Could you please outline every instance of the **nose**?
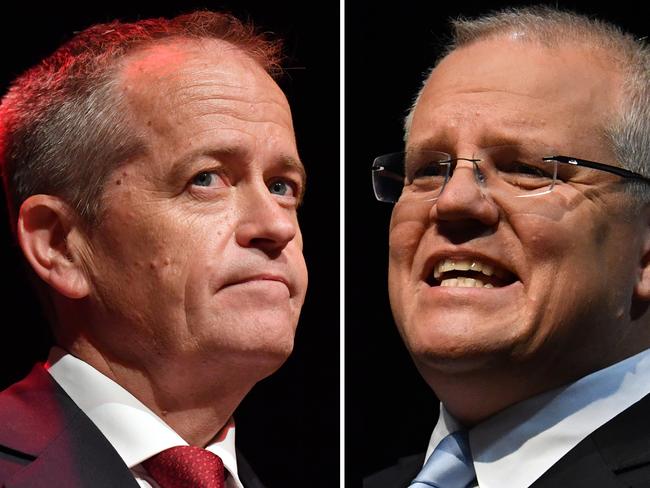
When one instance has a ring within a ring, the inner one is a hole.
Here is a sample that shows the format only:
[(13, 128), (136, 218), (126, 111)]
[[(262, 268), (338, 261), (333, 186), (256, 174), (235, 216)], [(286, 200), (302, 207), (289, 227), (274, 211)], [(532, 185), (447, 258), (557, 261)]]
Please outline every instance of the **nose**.
[(270, 256), (278, 255), (295, 237), (298, 231), (298, 226), (295, 209), (281, 205), (277, 197), (270, 193), (264, 184), (257, 188), (251, 188), (240, 196), (240, 214), (235, 235), (237, 243), (242, 247), (257, 248)]
[(455, 170), (447, 182), (431, 211), (431, 217), (438, 221), (458, 222), (465, 221), (479, 222), (487, 227), (498, 223), (499, 211), (494, 201), (487, 196), (477, 180), (477, 172), (474, 166), (475, 163), (459, 161)]

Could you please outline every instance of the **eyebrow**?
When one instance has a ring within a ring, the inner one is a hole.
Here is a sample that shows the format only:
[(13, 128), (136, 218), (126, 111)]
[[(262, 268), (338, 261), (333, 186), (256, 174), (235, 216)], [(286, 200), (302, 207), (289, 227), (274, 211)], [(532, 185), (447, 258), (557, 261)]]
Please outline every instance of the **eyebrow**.
[[(540, 141), (533, 135), (529, 133), (515, 134), (507, 130), (501, 130), (497, 131), (487, 130), (478, 137), (476, 145), (479, 148), (514, 145), (540, 144)], [(405, 147), (408, 150), (434, 150), (446, 152), (452, 154), (456, 151), (459, 140), (455, 137), (451, 137), (447, 134), (442, 133), (440, 137), (434, 135), (427, 137), (413, 145)]]

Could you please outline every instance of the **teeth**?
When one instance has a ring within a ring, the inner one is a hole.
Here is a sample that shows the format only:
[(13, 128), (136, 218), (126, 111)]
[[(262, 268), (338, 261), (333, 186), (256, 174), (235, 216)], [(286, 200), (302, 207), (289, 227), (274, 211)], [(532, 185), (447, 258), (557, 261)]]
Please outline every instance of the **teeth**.
[(456, 287), (458, 282), (458, 279), (446, 279), (441, 282), (440, 286), (445, 287)]
[(460, 277), (458, 278), (454, 278), (446, 279), (441, 282), (440, 286), (445, 287), (461, 287), (490, 288), (494, 288), (490, 283), (484, 284), (481, 280), (470, 278)]
[[(477, 287), (477, 280), (470, 278), (459, 278), (458, 281), (458, 286), (461, 287), (469, 287), (467, 288), (473, 287)], [(482, 284), (481, 282), (481, 286), (482, 288)]]
[(502, 270), (495, 270), (494, 266), (475, 260), (458, 260), (446, 259), (436, 264), (434, 271), (434, 278), (439, 279), (442, 274), (446, 272), (458, 270), (461, 271), (467, 271), (469, 270), (482, 273), (487, 276), (492, 276), (496, 271), (497, 276), (505, 274)]

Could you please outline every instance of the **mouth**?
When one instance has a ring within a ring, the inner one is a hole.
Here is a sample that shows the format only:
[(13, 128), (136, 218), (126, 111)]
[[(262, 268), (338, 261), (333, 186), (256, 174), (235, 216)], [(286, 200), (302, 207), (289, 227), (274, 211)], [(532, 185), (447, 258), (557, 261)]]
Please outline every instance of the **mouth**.
[(242, 285), (259, 283), (272, 282), (276, 282), (284, 285), (288, 288), (290, 288), (289, 281), (285, 276), (276, 274), (264, 273), (239, 278), (225, 284), (222, 289), (238, 285)]
[(519, 280), (515, 274), (501, 266), (483, 259), (475, 258), (444, 258), (435, 262), (425, 280), (428, 285), (432, 287), (484, 288), (488, 289), (493, 288), (501, 288), (509, 285)]

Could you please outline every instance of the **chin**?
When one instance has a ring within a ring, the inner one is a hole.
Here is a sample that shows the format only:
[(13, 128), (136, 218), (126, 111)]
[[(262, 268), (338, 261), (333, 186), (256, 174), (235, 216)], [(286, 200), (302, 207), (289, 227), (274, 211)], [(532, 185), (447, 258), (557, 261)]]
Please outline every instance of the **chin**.
[(504, 354), (500, 354), (496, 351), (486, 351), (479, 348), (465, 347), (458, 347), (446, 349), (425, 347), (420, 347), (410, 351), (416, 365), (423, 375), (425, 371), (435, 371), (446, 375), (470, 373), (476, 371), (484, 371), (503, 363)]
[(241, 367), (245, 367), (254, 372), (257, 377), (258, 381), (272, 374), (280, 368), (286, 361), (292, 352), (293, 348), (293, 338), (279, 342), (275, 342), (271, 344), (258, 344), (253, 347), (247, 348), (239, 353), (237, 362)]
[(443, 322), (439, 320), (411, 321), (408, 328), (400, 328), (400, 332), (411, 355), (417, 364), (433, 370), (448, 373), (459, 373), (485, 369), (505, 363), (511, 358), (521, 339), (515, 332), (515, 327), (506, 326), (502, 323), (491, 326), (485, 322), (452, 320)]
[(295, 335), (296, 320), (292, 320), (281, 314), (275, 315), (278, 320), (270, 321), (265, 317), (260, 320), (251, 320), (245, 323), (249, 324), (247, 331), (239, 330), (240, 335), (231, 342), (234, 353), (238, 352), (244, 357), (249, 356), (251, 361), (261, 365), (268, 364), (276, 369), (283, 364), (293, 351)]

